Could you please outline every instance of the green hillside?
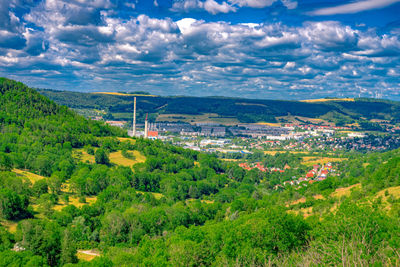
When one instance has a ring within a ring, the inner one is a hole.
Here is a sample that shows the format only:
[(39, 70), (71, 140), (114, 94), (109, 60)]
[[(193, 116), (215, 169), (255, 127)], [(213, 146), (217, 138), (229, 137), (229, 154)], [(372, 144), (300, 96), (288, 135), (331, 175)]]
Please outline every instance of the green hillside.
[(149, 140), (128, 138), (119, 130), (99, 122), (89, 121), (65, 107), (61, 107), (22, 84), (3, 78), (0, 82), (0, 246), (0, 266), (272, 266), (324, 266), (329, 265), (400, 266), (398, 251), (400, 244), (400, 200), (399, 191), (400, 150), (362, 155), (353, 153), (346, 154), (347, 160), (333, 164), (338, 174), (320, 182), (298, 187), (288, 186), (275, 190), (273, 186), (309, 169), (296, 154), (258, 155), (271, 165), (282, 168), (287, 164), (293, 167), (283, 174), (254, 170), (246, 171), (233, 162), (222, 162), (213, 156)]
[[(138, 101), (138, 111), (139, 117), (143, 117), (145, 113), (153, 114), (153, 119), (159, 117), (165, 119), (161, 114), (173, 114), (177, 117), (181, 115), (192, 115), (215, 114), (213, 118), (222, 118), (228, 120), (234, 118), (241, 122), (249, 123), (258, 122), (276, 122), (278, 117), (293, 116), (312, 118), (319, 118), (342, 125), (348, 123), (376, 119), (386, 120), (396, 122), (400, 121), (400, 103), (386, 100), (355, 98), (353, 102), (337, 99), (328, 99), (310, 102), (275, 100), (263, 100), (217, 97), (173, 97), (151, 96), (139, 96)], [(39, 90), (40, 93), (60, 104), (77, 109), (94, 109), (105, 110), (118, 119), (130, 119), (133, 108), (133, 96), (121, 94), (98, 94), (49, 90)]]

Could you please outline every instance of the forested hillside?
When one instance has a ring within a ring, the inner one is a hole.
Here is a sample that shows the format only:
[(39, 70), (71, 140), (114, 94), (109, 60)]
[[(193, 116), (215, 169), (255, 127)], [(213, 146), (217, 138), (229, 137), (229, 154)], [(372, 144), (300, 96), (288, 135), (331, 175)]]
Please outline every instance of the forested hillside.
[[(262, 122), (277, 122), (277, 117), (294, 116), (313, 118), (321, 118), (340, 125), (373, 119), (382, 119), (397, 122), (400, 120), (400, 103), (386, 100), (370, 99), (354, 99), (354, 101), (334, 100), (324, 99), (326, 100), (308, 102), (277, 100), (263, 100), (216, 97), (178, 97), (144, 96), (138, 97), (138, 109), (139, 117), (149, 113), (155, 118), (161, 114), (190, 115), (212, 114), (220, 118), (233, 118), (245, 123)], [(133, 108), (133, 96), (121, 94), (99, 94), (64, 91), (46, 90), (41, 89), (39, 92), (60, 104), (65, 105), (71, 108), (82, 109), (93, 109), (104, 110), (117, 118), (130, 119)]]
[[(0, 266), (272, 266), (317, 266), (332, 265), (393, 266), (400, 265), (399, 253), (400, 241), (400, 151), (353, 156), (336, 166), (342, 174), (302, 188), (288, 187), (275, 191), (273, 187), (282, 177), (256, 170), (246, 171), (231, 162), (223, 162), (213, 156), (149, 140), (129, 138), (117, 128), (107, 126), (100, 122), (89, 121), (66, 108), (59, 106), (21, 83), (2, 78), (0, 82), (0, 254)], [(293, 173), (305, 168), (295, 156), (280, 154), (264, 158), (280, 166), (293, 162), (300, 165)]]

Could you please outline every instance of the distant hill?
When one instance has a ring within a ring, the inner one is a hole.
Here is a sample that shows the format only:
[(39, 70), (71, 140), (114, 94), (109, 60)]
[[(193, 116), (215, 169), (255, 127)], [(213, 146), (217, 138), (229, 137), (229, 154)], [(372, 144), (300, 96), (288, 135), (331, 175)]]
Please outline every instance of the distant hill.
[[(173, 97), (140, 95), (137, 99), (138, 115), (140, 119), (146, 113), (152, 114), (152, 120), (179, 121), (195, 122), (200, 119), (228, 124), (235, 122), (245, 123), (266, 122), (289, 122), (296, 120), (321, 119), (319, 123), (334, 123), (338, 125), (342, 125), (375, 119), (396, 122), (400, 121), (400, 102), (385, 100), (361, 98), (351, 99), (323, 99), (300, 101), (251, 99), (219, 97)], [(40, 93), (60, 104), (77, 109), (97, 109), (104, 110), (110, 114), (116, 119), (131, 119), (134, 94), (124, 94), (86, 93), (38, 89)]]

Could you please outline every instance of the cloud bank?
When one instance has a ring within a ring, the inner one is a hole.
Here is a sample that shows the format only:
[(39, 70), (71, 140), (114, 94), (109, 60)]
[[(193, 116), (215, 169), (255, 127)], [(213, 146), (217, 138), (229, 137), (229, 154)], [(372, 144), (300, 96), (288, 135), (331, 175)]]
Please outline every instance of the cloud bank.
[[(308, 21), (298, 25), (286, 25), (280, 22), (266, 23), (232, 23), (225, 21), (209, 21), (184, 16), (176, 20), (167, 17), (157, 18), (145, 14), (123, 17), (114, 12), (123, 4), (105, 0), (81, 1), (56, 1), (46, 0), (21, 11), (16, 5), (1, 9), (0, 44), (0, 74), (38, 87), (73, 90), (114, 91), (145, 90), (162, 95), (212, 95), (241, 96), (257, 98), (286, 98), (297, 99), (326, 96), (374, 96), (377, 91), (382, 92), (386, 98), (399, 99), (400, 59), (400, 39), (397, 31), (381, 33), (370, 27), (356, 28), (337, 21)], [(258, 0), (239, 0), (236, 4), (256, 5), (267, 2)], [(216, 10), (228, 2), (220, 2)]]

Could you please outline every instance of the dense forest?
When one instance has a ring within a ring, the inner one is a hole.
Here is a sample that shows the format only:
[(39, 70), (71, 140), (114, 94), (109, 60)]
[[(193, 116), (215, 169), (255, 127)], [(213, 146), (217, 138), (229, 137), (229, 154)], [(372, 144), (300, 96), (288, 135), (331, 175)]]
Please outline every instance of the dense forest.
[[(396, 150), (383, 153), (355, 154), (335, 166), (342, 174), (302, 188), (288, 187), (275, 190), (275, 185), (306, 169), (295, 154), (283, 153), (275, 155), (258, 155), (261, 161), (272, 166), (299, 165), (284, 176), (256, 170), (246, 171), (233, 162), (221, 161), (214, 156), (150, 140), (129, 138), (120, 129), (83, 118), (64, 106), (60, 106), (21, 83), (0, 78), (0, 266), (286, 266), (320, 266), (329, 265), (400, 266), (400, 243), (400, 151)], [(347, 195), (337, 196), (338, 188), (352, 188)], [(93, 259), (88, 260), (82, 257), (89, 249)], [(305, 217), (305, 208), (313, 212)]]
[[(286, 116), (290, 115), (311, 118), (321, 118), (334, 123), (341, 125), (348, 123), (361, 122), (365, 123), (371, 119), (382, 119), (397, 122), (400, 120), (400, 103), (393, 101), (374, 99), (359, 98), (354, 101), (339, 101), (341, 100), (316, 102), (312, 103), (296, 101), (230, 98), (222, 97), (173, 97), (151, 96), (140, 96), (138, 99), (138, 111), (139, 117), (143, 117), (147, 113), (153, 114), (155, 118), (158, 114), (182, 114), (186, 115), (217, 114), (218, 117), (225, 118), (234, 118), (243, 123), (264, 122), (276, 122), (276, 117)], [(127, 95), (97, 94), (66, 91), (46, 90), (40, 88), (39, 92), (53, 100), (59, 104), (78, 109), (94, 109), (105, 110), (110, 114), (126, 114), (124, 118), (131, 118), (131, 114), (133, 107), (133, 95)], [(368, 130), (371, 125), (365, 125)]]

